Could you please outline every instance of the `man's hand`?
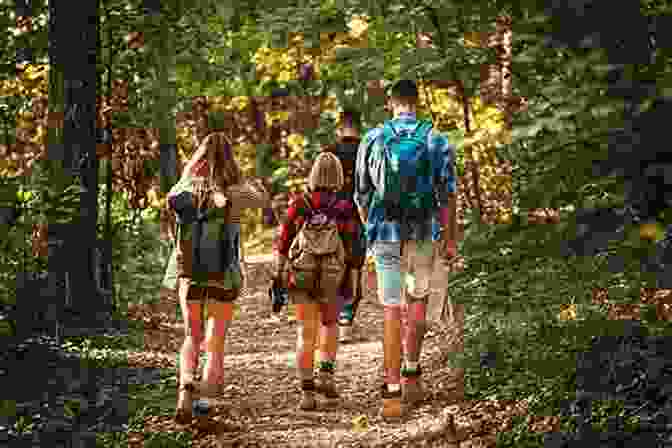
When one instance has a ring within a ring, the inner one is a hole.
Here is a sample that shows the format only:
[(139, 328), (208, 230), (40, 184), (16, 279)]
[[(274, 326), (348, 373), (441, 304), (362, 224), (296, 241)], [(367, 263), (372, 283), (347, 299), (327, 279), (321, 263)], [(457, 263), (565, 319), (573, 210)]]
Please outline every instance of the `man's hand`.
[(450, 261), (457, 256), (457, 252), (456, 241), (453, 239), (442, 238), (441, 240), (440, 253), (441, 257), (446, 261)]
[(368, 209), (358, 207), (358, 212), (362, 223), (366, 224), (368, 219)]

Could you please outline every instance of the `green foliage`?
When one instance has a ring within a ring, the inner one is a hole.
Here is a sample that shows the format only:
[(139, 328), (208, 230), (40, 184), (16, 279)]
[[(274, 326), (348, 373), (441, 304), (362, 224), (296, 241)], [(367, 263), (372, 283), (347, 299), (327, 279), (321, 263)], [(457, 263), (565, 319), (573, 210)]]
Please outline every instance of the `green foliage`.
[(4, 225), (0, 232), (4, 235), (0, 240), (0, 302), (15, 303), (16, 297), (15, 280), (18, 272), (44, 272), (47, 268), (47, 259), (40, 257), (34, 257), (31, 252), (33, 227), (35, 224), (68, 222), (78, 213), (80, 188), (78, 180), (66, 177), (60, 168), (45, 163), (37, 165), (30, 178), (22, 177), (0, 177), (0, 207), (15, 207), (21, 212), (14, 226)]
[[(123, 304), (154, 299), (165, 269), (169, 243), (161, 240), (159, 233), (158, 210), (152, 208), (141, 210), (130, 208), (125, 194), (116, 192), (112, 194), (111, 213), (111, 233), (113, 253), (114, 279), (118, 303)], [(108, 238), (104, 231), (104, 214), (99, 212), (99, 238)], [(104, 210), (105, 192), (103, 187), (99, 192), (99, 209)]]

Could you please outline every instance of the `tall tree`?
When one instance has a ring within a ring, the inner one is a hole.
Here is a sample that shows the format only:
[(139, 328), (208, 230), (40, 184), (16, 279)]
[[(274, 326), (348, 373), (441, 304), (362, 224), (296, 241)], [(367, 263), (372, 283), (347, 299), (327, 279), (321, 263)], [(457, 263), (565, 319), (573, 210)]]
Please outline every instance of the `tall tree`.
[[(68, 255), (67, 273), (71, 316), (90, 325), (101, 312), (110, 311), (103, 295), (99, 293), (95, 279), (95, 261), (98, 183), (98, 162), (96, 154), (96, 53), (98, 45), (97, 2), (83, 2), (73, 9), (71, 3), (64, 0), (54, 0), (49, 3), (49, 54), (52, 70), (49, 105), (54, 113), (62, 112), (62, 129), (53, 130), (48, 146), (48, 155), (52, 176), (78, 181), (81, 189), (79, 213), (63, 226), (49, 226), (52, 234), (63, 241), (60, 251)], [(50, 271), (62, 268), (54, 263), (50, 256)]]
[(174, 112), (177, 102), (177, 98), (175, 85), (169, 81), (174, 78), (175, 66), (175, 44), (173, 35), (170, 31), (170, 22), (166, 16), (166, 11), (161, 11), (167, 7), (157, 0), (152, 2), (146, 2), (145, 9), (145, 17), (151, 30), (147, 33), (150, 50), (154, 57), (156, 74), (155, 93), (156, 102), (154, 106), (153, 116), (155, 125), (159, 130), (161, 170), (161, 190), (165, 195), (177, 179), (176, 126)]

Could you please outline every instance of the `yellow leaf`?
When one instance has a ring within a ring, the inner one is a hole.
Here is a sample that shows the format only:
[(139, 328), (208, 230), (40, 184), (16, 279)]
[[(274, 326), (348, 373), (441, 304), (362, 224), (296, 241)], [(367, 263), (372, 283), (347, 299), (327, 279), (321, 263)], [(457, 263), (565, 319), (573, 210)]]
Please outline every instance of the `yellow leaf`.
[(285, 83), (291, 80), (292, 78), (292, 74), (290, 71), (284, 70), (282, 71), (281, 71), (278, 77), (278, 81), (281, 82), (285, 82)]
[(358, 39), (363, 37), (367, 33), (368, 29), (368, 25), (366, 16), (361, 16), (357, 15), (352, 17), (352, 18), (348, 24), (348, 28), (351, 30), (349, 34), (353, 37)]
[(558, 314), (558, 318), (563, 321), (574, 320), (575, 320), (577, 316), (576, 309), (576, 304), (566, 304), (561, 306), (562, 311)]
[(353, 429), (353, 430), (359, 432), (364, 431), (369, 428), (367, 427), (369, 426), (368, 417), (365, 415), (360, 415), (352, 419)]

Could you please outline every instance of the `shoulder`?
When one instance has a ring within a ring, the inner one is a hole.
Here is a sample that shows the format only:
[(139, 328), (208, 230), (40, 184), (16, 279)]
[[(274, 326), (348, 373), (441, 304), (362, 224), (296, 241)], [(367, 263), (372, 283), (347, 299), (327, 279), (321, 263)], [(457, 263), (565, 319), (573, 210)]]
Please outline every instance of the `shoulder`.
[(378, 126), (369, 130), (362, 141), (366, 143), (367, 145), (369, 144), (378, 138), (382, 133), (383, 129), (383, 125), (382, 124)]
[(442, 133), (434, 128), (432, 128), (428, 135), (428, 139), (429, 145), (435, 148), (440, 151), (452, 150), (452, 147), (449, 142), (446, 136)]

